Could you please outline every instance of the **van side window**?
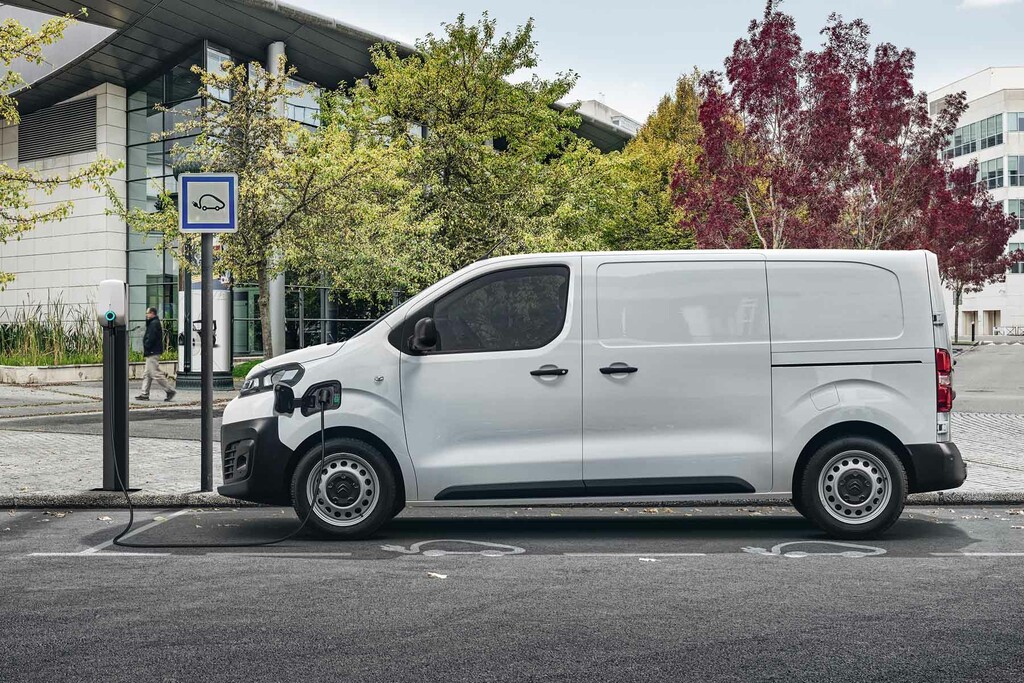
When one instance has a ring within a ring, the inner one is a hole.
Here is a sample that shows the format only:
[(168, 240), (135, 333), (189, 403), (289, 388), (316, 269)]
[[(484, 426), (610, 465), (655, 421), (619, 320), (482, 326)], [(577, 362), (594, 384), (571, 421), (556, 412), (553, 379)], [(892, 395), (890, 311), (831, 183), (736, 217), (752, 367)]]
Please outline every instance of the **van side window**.
[(777, 261), (768, 263), (767, 267), (771, 306), (770, 317), (773, 342), (822, 342), (840, 340), (888, 340), (900, 338), (904, 329), (904, 313), (899, 281), (893, 272), (871, 264), (848, 262), (793, 262)]
[(667, 262), (606, 263), (599, 266), (597, 272), (597, 318), (599, 341), (606, 347), (665, 346), (695, 344), (726, 344), (768, 341), (768, 312), (764, 262), (727, 262), (709, 261)]
[(438, 334), (438, 343), (434, 353), (476, 352), (522, 350), (540, 348), (555, 339), (564, 327), (568, 298), (569, 270), (565, 265), (516, 268), (490, 273), (474, 280), (443, 296), (413, 318), (419, 319), (425, 315), (433, 316)]

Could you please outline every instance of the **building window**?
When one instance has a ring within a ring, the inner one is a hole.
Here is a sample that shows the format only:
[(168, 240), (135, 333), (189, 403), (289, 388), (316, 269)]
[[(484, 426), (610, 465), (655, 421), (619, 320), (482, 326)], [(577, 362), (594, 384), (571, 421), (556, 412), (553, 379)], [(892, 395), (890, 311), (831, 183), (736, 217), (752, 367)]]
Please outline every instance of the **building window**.
[(1007, 158), (1008, 165), (1007, 182), (1008, 186), (1024, 186), (1024, 156), (1011, 156)]
[[(1020, 274), (1024, 273), (1024, 262), (1015, 262), (1010, 265), (1009, 273)], [(1007, 253), (1011, 253), (1017, 250), (1024, 250), (1024, 243), (1009, 243)]]
[(286, 104), (286, 118), (310, 127), (319, 126), (320, 109), (319, 105), (320, 89), (314, 88), (308, 92), (304, 93), (297, 92), (307, 85), (295, 79), (289, 79), (289, 87), (294, 88), (294, 92), (287, 97)]
[[(223, 74), (222, 64), (232, 61), (230, 55), (216, 49), (208, 47), (206, 51), (206, 70), (211, 73), (218, 74)], [(215, 88), (210, 91), (211, 96), (217, 99), (225, 102), (230, 101), (232, 94), (230, 88)]]
[(1008, 130), (1011, 132), (1020, 132), (1024, 131), (1024, 112), (1009, 112), (1007, 115)]
[(947, 141), (943, 156), (947, 159), (971, 153), (1003, 143), (1003, 114), (997, 115), (957, 128)]
[(1024, 230), (1024, 200), (1020, 199), (1010, 199), (1007, 203), (1007, 214), (1015, 216), (1018, 220), (1018, 230)]
[(976, 182), (981, 184), (988, 189), (992, 189), (999, 188), (1004, 186), (1003, 168), (1003, 158), (1001, 157), (995, 159), (983, 162), (978, 165), (978, 173)]

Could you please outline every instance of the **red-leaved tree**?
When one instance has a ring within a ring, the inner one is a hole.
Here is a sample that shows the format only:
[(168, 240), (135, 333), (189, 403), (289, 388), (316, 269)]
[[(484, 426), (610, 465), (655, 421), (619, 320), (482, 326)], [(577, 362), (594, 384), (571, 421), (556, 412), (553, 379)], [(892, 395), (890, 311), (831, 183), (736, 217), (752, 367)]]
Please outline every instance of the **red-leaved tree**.
[(914, 52), (884, 42), (871, 50), (868, 26), (861, 20), (847, 22), (835, 13), (828, 18), (820, 50), (804, 51), (792, 17), (779, 10), (780, 0), (768, 0), (762, 20), (750, 22), (747, 37), (737, 41), (725, 64), (728, 90), (720, 74), (710, 73), (703, 78), (700, 122), (703, 128), (703, 150), (694, 169), (678, 167), (672, 182), (685, 227), (693, 228), (699, 247), (821, 248), (918, 248), (923, 244), (927, 210), (949, 181), (950, 167), (939, 154), (965, 108), (964, 94), (949, 96), (937, 116), (930, 117), (926, 94), (913, 91)]
[(932, 196), (924, 215), (925, 234), (922, 246), (937, 254), (943, 283), (953, 293), (954, 309), (954, 340), (959, 338), (959, 312), (963, 294), (979, 291), (987, 284), (1003, 281), (1008, 268), (1014, 261), (1024, 261), (1024, 251), (1005, 252), (1005, 244), (1018, 227), (1017, 217), (1004, 215), (1001, 201), (996, 201), (983, 185), (976, 182), (977, 163), (949, 172), (947, 185)]

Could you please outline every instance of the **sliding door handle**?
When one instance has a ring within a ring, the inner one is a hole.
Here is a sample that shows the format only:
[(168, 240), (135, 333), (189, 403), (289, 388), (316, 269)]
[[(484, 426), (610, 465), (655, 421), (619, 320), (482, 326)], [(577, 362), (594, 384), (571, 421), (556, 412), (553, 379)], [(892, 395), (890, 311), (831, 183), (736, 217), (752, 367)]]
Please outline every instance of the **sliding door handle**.
[(530, 371), (531, 376), (563, 376), (568, 373), (568, 369), (564, 368), (553, 367), (551, 368), (542, 368)]
[(614, 365), (600, 368), (600, 372), (605, 375), (620, 374), (629, 374), (638, 372), (638, 368), (626, 365)]

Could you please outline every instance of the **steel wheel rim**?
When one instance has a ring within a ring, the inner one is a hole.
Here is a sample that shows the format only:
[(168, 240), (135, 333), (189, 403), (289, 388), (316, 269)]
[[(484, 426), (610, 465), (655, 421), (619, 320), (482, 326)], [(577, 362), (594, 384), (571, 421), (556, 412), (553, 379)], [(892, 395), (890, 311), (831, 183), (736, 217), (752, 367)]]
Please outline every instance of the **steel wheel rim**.
[(316, 516), (322, 521), (332, 526), (347, 527), (357, 524), (367, 518), (376, 507), (380, 498), (379, 479), (375, 470), (363, 457), (350, 453), (329, 454), (324, 460), (323, 467), (313, 467), (307, 478), (307, 501)]
[(821, 504), (831, 517), (846, 524), (859, 525), (867, 523), (881, 515), (886, 508), (892, 496), (892, 484), (888, 469), (876, 456), (861, 450), (851, 450), (833, 456), (822, 470), (818, 479), (818, 493)]

